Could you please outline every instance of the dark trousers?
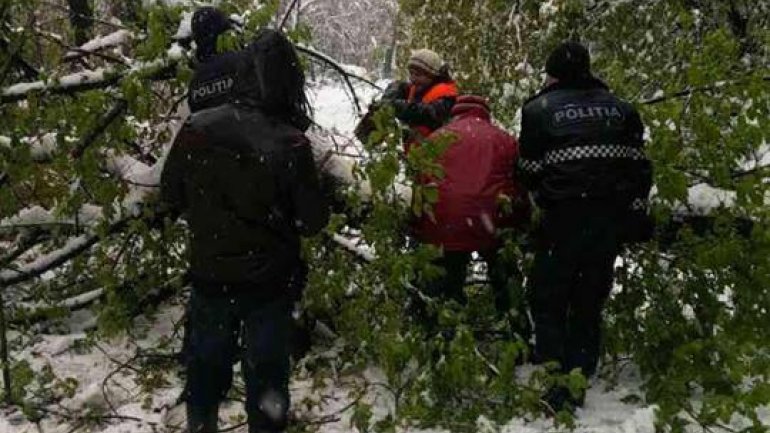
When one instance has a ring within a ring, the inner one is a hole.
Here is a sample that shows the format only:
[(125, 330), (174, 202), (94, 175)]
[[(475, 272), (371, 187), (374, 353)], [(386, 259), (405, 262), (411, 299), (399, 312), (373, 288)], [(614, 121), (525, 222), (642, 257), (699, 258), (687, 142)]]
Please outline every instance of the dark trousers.
[[(487, 265), (487, 273), (490, 285), (493, 291), (495, 307), (499, 318), (506, 318), (511, 319), (513, 331), (525, 340), (529, 339), (529, 323), (525, 313), (524, 301), (521, 288), (521, 274), (515, 265), (502, 263), (495, 249), (479, 253)], [(421, 289), (424, 294), (432, 298), (453, 300), (461, 305), (465, 305), (467, 300), (463, 290), (465, 285), (468, 265), (471, 260), (471, 252), (459, 251), (445, 251), (441, 257), (432, 263), (441, 269), (443, 275), (422, 285)], [(414, 307), (412, 313), (423, 321), (423, 326), (430, 331), (438, 327), (436, 316), (429, 313), (424, 301), (414, 297), (413, 302)]]
[(529, 296), (536, 337), (536, 357), (542, 361), (558, 361), (564, 373), (579, 367), (587, 377), (595, 372), (600, 352), (601, 312), (612, 287), (614, 263), (619, 250), (617, 212), (601, 206), (585, 206), (575, 205), (546, 211), (537, 246)]
[(249, 433), (282, 431), (286, 426), (289, 403), (288, 385), (290, 372), (289, 357), (289, 333), (291, 317), (291, 300), (289, 296), (267, 301), (257, 298), (254, 293), (260, 289), (256, 286), (253, 291), (243, 291), (232, 294), (214, 293), (193, 289), (189, 306), (185, 353), (187, 374), (185, 391), (188, 408), (188, 424), (191, 431), (208, 433), (212, 422), (196, 424), (189, 419), (204, 420), (214, 418), (214, 429), (219, 404), (225, 397), (232, 384), (234, 362), (240, 358), (246, 385), (246, 410), (248, 417)]

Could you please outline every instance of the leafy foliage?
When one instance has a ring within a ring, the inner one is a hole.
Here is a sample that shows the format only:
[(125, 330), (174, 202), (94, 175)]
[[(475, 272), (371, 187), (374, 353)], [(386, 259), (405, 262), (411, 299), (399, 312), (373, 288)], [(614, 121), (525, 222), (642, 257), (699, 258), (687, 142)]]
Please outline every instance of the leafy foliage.
[[(431, 0), (423, 2), (402, 0), (403, 9), (413, 27), (409, 47), (432, 46), (448, 59), (463, 88), (490, 97), (500, 120), (514, 130), (516, 112), (537, 85), (537, 72), (552, 46), (566, 38), (580, 39), (592, 49), (594, 72), (621, 96), (636, 103), (648, 128), (648, 155), (655, 161), (655, 214), (662, 229), (658, 241), (626, 251), (617, 279), (618, 288), (606, 310), (606, 353), (611, 359), (629, 355), (644, 373), (647, 401), (658, 404), (659, 427), (679, 431), (692, 421), (708, 426), (727, 424), (735, 412), (744, 416), (753, 431), (763, 431), (755, 410), (769, 401), (763, 384), (768, 382), (767, 326), (769, 258), (768, 239), (768, 95), (768, 6), (743, 1), (709, 2), (676, 0), (629, 2), (581, 1), (520, 2)], [(704, 214), (713, 225), (709, 230), (678, 225), (671, 220), (682, 214)], [(703, 206), (698, 193), (704, 191), (712, 198), (728, 197), (716, 206)]]
[[(709, 426), (728, 423), (735, 412), (744, 416), (751, 431), (762, 431), (755, 409), (770, 401), (767, 312), (770, 307), (770, 243), (767, 168), (769, 7), (763, 3), (680, 0), (621, 2), (569, 0), (537, 1), (401, 0), (403, 25), (410, 38), (402, 48), (428, 46), (444, 54), (464, 89), (490, 97), (499, 121), (514, 130), (519, 107), (540, 86), (539, 72), (549, 49), (567, 36), (581, 39), (591, 45), (596, 73), (621, 95), (638, 104), (649, 130), (649, 154), (656, 166), (655, 215), (663, 225), (689, 206), (693, 186), (722, 188), (734, 200), (707, 211), (715, 226), (707, 233), (685, 227), (664, 239), (625, 252), (617, 278), (619, 289), (607, 307), (606, 362), (608, 372), (620, 366), (609, 362), (629, 355), (645, 376), (645, 399), (658, 405), (660, 430), (681, 431), (689, 421)], [(107, 336), (128, 328), (137, 313), (151, 311), (159, 292), (178, 293), (185, 267), (184, 244), (186, 229), (148, 205), (131, 205), (137, 185), (111, 166), (115, 156), (131, 156), (130, 162), (151, 165), (162, 157), (191, 68), (170, 49), (185, 7), (151, 2), (121, 11), (122, 22), (96, 24), (97, 34), (126, 28), (134, 35), (121, 48), (73, 62), (61, 61), (70, 48), (61, 20), (35, 21), (45, 2), (34, 0), (0, 7), (0, 19), (10, 30), (0, 63), (0, 86), (33, 80), (18, 59), (33, 59), (40, 80), (103, 67), (113, 84), (98, 89), (58, 94), (35, 91), (22, 102), (2, 103), (0, 111), (0, 219), (36, 205), (53, 211), (64, 223), (0, 230), (2, 244), (20, 248), (27, 237), (37, 239), (35, 250), (19, 261), (0, 255), (3, 268), (58, 249), (77, 236), (98, 232), (103, 239), (86, 254), (55, 269), (52, 280), (33, 279), (15, 287), (0, 287), (3, 293), (57, 304), (86, 290), (105, 289), (99, 311), (99, 329)], [(375, 115), (376, 128), (357, 173), (371, 188), (365, 200), (354, 186), (343, 192), (348, 211), (335, 215), (325, 235), (306, 241), (305, 253), (312, 266), (303, 306), (307, 314), (331, 325), (342, 348), (334, 359), (316, 360), (311, 373), (318, 377), (360, 372), (374, 364), (382, 370), (387, 383), (377, 383), (393, 396), (394, 412), (374, 421), (372, 408), (360, 401), (351, 422), (361, 431), (389, 431), (407, 425), (440, 425), (455, 431), (478, 431), (480, 415), (499, 425), (514, 416), (542, 413), (541, 392), (555, 382), (578, 392), (588, 385), (578, 372), (561, 376), (518, 366), (529, 357), (527, 345), (503, 334), (485, 286), (468, 287), (468, 307), (436, 299), (427, 302), (439, 319), (440, 332), (428, 334), (408, 308), (422, 285), (440, 272), (431, 264), (440, 252), (428, 245), (412, 245), (406, 223), (413, 213), (429, 212), (437, 196), (432, 188), (414, 188), (414, 200), (403, 201), (397, 187), (417, 175), (442, 176), (434, 160), (449, 141), (427, 144), (403, 159), (400, 149), (401, 133), (388, 108)], [(13, 399), (29, 408), (69, 395), (77, 385), (20, 362), (13, 364)], [(233, 0), (219, 6), (231, 13), (244, 12), (244, 39), (276, 16), (278, 1), (252, 2)], [(144, 393), (166, 384), (167, 359), (150, 358), (138, 367)], [(528, 263), (520, 239), (511, 233), (502, 254), (511, 263)], [(374, 258), (358, 258), (331, 241), (338, 233), (358, 241)], [(94, 229), (82, 221), (84, 204), (100, 208), (104, 217)], [(55, 133), (53, 150), (43, 156), (34, 149), (48, 133)], [(231, 34), (218, 41), (219, 50), (231, 49), (240, 42)], [(33, 315), (13, 310), (21, 327), (31, 326)], [(124, 231), (110, 232), (110, 221), (128, 218)], [(574, 419), (565, 413), (556, 415), (556, 422), (574, 427)], [(743, 236), (739, 221), (751, 221), (751, 236)], [(299, 24), (293, 36), (308, 38), (308, 29)], [(67, 308), (53, 308), (42, 314), (59, 316)], [(115, 109), (121, 113), (105, 124), (106, 114)], [(84, 138), (102, 128), (90, 143)]]

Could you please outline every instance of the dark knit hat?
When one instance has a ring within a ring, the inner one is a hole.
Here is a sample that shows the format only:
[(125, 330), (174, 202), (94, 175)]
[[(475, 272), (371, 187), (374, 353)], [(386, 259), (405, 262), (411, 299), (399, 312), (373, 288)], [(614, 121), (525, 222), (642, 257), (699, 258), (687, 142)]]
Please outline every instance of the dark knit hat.
[(546, 61), (546, 71), (549, 75), (562, 81), (567, 81), (590, 76), (590, 54), (586, 47), (577, 42), (571, 41), (565, 41), (553, 50)]
[(191, 26), (193, 39), (196, 45), (196, 55), (199, 60), (203, 60), (216, 54), (217, 37), (224, 32), (233, 28), (233, 23), (223, 12), (213, 7), (201, 7), (193, 14)]

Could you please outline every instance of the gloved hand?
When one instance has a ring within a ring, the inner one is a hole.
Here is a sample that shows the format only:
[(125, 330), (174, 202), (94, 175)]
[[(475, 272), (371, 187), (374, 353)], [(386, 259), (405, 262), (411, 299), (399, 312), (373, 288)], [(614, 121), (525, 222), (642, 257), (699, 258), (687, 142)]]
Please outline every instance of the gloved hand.
[(407, 82), (403, 81), (395, 81), (388, 85), (388, 87), (384, 91), (381, 99), (384, 101), (403, 100), (407, 99), (408, 95), (408, 90), (409, 86)]

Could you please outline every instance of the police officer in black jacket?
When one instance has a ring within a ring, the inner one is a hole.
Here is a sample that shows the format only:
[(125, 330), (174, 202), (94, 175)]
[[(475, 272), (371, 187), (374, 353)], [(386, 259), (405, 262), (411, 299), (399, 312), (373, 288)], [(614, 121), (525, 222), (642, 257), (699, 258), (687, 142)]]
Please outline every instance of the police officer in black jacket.
[[(557, 361), (565, 373), (579, 367), (587, 377), (595, 372), (599, 356), (601, 312), (612, 286), (615, 259), (622, 244), (627, 241), (642, 240), (651, 233), (643, 217), (651, 184), (651, 166), (643, 151), (643, 126), (638, 113), (633, 106), (613, 95), (605, 84), (591, 74), (589, 51), (577, 42), (564, 42), (551, 53), (546, 63), (547, 83), (543, 90), (526, 102), (522, 110), (519, 174), (543, 212), (543, 218), (536, 234), (537, 247), (530, 289), (530, 300), (536, 338), (535, 357), (542, 361)], [(582, 405), (583, 396), (572, 396), (565, 388), (553, 387), (545, 397), (555, 410)]]
[(300, 236), (315, 234), (327, 224), (328, 212), (321, 190), (309, 143), (303, 132), (309, 125), (308, 106), (304, 90), (305, 78), (293, 47), (283, 34), (264, 29), (250, 45), (240, 51), (204, 57), (192, 81), (190, 95), (191, 115), (176, 138), (163, 169), (161, 186), (163, 201), (186, 218), (191, 234), (189, 246), (190, 265), (189, 274), (192, 285), (185, 350), (187, 375), (185, 391), (189, 432), (208, 433), (217, 431), (217, 408), (231, 386), (233, 361), (241, 358), (246, 384), (246, 408), (250, 432), (277, 432), (285, 430), (289, 403), (289, 351), (288, 336), (292, 305), (297, 296), (298, 278), (304, 278), (300, 256)]

